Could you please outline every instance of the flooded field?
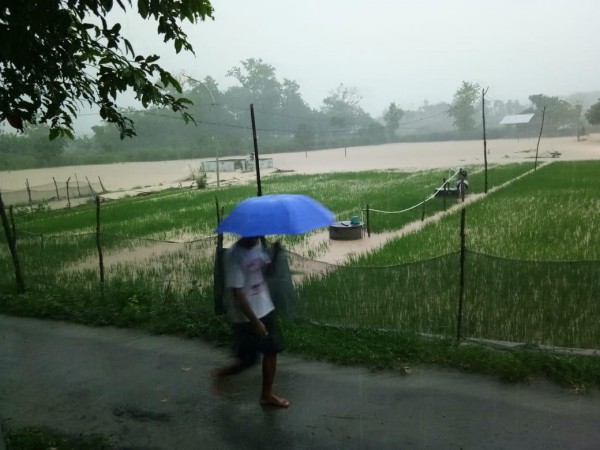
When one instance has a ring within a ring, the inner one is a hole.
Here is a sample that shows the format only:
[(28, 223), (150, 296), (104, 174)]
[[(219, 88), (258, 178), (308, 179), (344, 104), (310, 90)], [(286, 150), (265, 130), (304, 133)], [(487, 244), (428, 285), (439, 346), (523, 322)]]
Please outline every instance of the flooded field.
[[(264, 154), (260, 156), (273, 158), (273, 168), (260, 171), (264, 176), (277, 171), (292, 171), (296, 173), (318, 173), (391, 169), (414, 170), (433, 168), (457, 168), (467, 164), (484, 164), (483, 141), (453, 141), (451, 142), (405, 143), (343, 148), (306, 152)], [(92, 183), (98, 183), (99, 178), (108, 192), (146, 191), (190, 185), (192, 171), (197, 170), (205, 159), (143, 162), (61, 167), (0, 172), (0, 191), (25, 189), (27, 179), (31, 187), (52, 184), (54, 179), (63, 182), (70, 177), (74, 180), (76, 176), (80, 182), (86, 183), (86, 178)], [(600, 159), (600, 134), (594, 134), (579, 142), (573, 137), (541, 139), (538, 157), (542, 160), (554, 159), (551, 152), (558, 152), (556, 160), (577, 160)], [(487, 144), (487, 159), (490, 164), (526, 161), (534, 161), (537, 139), (520, 139), (490, 140)], [(254, 172), (220, 172), (220, 183), (224, 185), (248, 181), (254, 178)], [(216, 173), (208, 173), (208, 183), (216, 185)]]

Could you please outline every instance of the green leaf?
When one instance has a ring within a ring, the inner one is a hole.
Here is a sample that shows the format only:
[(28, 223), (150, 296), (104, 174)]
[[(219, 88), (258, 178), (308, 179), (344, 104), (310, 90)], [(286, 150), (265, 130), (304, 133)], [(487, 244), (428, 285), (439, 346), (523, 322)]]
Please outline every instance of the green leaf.
[(147, 0), (138, 0), (137, 7), (138, 5), (138, 12), (141, 16), (141, 17), (145, 19), (148, 17), (149, 13), (149, 4)]
[(60, 135), (61, 131), (59, 128), (52, 128), (49, 133), (49, 140), (51, 141), (55, 139)]

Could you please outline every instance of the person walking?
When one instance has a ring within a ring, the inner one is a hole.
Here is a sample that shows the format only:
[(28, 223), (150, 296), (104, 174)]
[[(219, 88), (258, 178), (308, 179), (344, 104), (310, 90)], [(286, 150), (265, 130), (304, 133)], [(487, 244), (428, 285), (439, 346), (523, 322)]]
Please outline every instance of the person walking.
[(216, 369), (214, 373), (216, 391), (220, 384), (226, 377), (239, 373), (255, 364), (258, 359), (258, 355), (262, 353), (262, 386), (259, 403), (266, 406), (287, 407), (291, 404), (288, 400), (273, 393), (273, 387), (277, 366), (277, 355), (284, 349), (275, 327), (275, 308), (263, 275), (273, 270), (273, 264), (281, 249), (280, 242), (273, 243), (273, 256), (269, 257), (260, 242), (260, 237), (243, 237), (237, 241), (228, 252), (225, 259), (225, 288), (232, 290), (226, 309), (232, 324), (236, 347), (234, 362), (227, 366)]

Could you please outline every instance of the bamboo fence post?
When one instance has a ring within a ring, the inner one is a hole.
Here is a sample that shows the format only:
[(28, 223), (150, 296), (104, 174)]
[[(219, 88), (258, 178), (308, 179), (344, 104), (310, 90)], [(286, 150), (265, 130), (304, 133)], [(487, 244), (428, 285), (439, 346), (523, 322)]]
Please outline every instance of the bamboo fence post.
[[(484, 184), (485, 188), (484, 191), (487, 195), (488, 189), (488, 175), (487, 152), (486, 128), (485, 113), (485, 95), (488, 91), (489, 87), (482, 91), (482, 109), (483, 131), (484, 153), (484, 157), (485, 179)], [(463, 200), (464, 202), (464, 195)]]
[(0, 194), (0, 215), (2, 223), (13, 262), (15, 273), (15, 279), (17, 287), (17, 292), (20, 294), (25, 292), (25, 282), (22, 273), (17, 251), (16, 246), (16, 235), (14, 227), (14, 220), (12, 221), (13, 225), (12, 230), (9, 223), (2, 198), (1, 193)]
[(103, 298), (104, 292), (104, 288), (105, 274), (104, 269), (103, 254), (101, 245), (100, 234), (100, 197), (96, 195), (96, 241), (99, 259), (100, 282), (101, 288), (101, 294)]
[(459, 298), (457, 318), (457, 343), (459, 343), (461, 339), (462, 335), (462, 319), (463, 313), (464, 293), (465, 269), (464, 271), (465, 259), (466, 248), (465, 241), (465, 223), (466, 209), (464, 206), (461, 211), (460, 240), (461, 240), (460, 247), (460, 283)]
[(78, 178), (75, 172), (76, 185), (77, 183), (78, 196), (81, 197), (81, 193), (79, 185)]
[(98, 177), (102, 190), (103, 194), (105, 192), (107, 192), (99, 176)]
[(446, 180), (446, 178), (443, 178), (444, 193), (443, 198), (444, 211), (446, 211), (447, 207), (447, 203), (446, 200), (448, 192), (448, 184)]
[(29, 182), (27, 178), (26, 180), (26, 186), (28, 194), (29, 204), (31, 211), (32, 213), (33, 211), (33, 207), (32, 203), (31, 192)]
[(14, 217), (13, 205), (10, 205), (9, 208), (9, 213), (11, 226), (12, 236), (16, 244), (17, 236), (15, 224)]
[(251, 120), (253, 137), (255, 165), (257, 185), (257, 196), (262, 196), (262, 190), (260, 168), (260, 163), (258, 145), (258, 140), (256, 127), (255, 120), (254, 108), (253, 104), (250, 104)]
[(87, 176), (85, 177), (88, 184), (88, 186), (90, 190), (91, 193), (94, 193), (94, 191), (89, 180)]
[(59, 193), (56, 181), (54, 177), (53, 178), (57, 199), (57, 200), (61, 200), (60, 199)]
[(545, 111), (546, 107), (544, 105), (543, 109), (541, 126), (536, 149), (536, 154), (534, 166), (534, 171), (538, 170), (537, 169), (537, 162), (538, 158), (539, 146), (542, 134), (544, 122), (545, 115)]
[(370, 208), (368, 203), (366, 206), (367, 230), (367, 233), (368, 237), (371, 237), (370, 220)]
[(71, 206), (70, 197), (69, 188), (69, 184), (71, 177), (69, 177), (66, 182), (66, 189), (67, 193), (68, 207), (69, 209)]

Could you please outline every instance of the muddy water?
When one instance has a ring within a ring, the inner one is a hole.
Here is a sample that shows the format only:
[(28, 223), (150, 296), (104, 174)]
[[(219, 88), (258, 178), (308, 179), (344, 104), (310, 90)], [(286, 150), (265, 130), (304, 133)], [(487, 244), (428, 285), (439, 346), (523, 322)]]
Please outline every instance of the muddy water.
[[(273, 169), (262, 170), (262, 174), (267, 175), (277, 169), (299, 173), (319, 173), (381, 169), (394, 169), (413, 170), (433, 168), (456, 168), (469, 164), (484, 164), (483, 145), (482, 141), (457, 141), (451, 142), (386, 144), (385, 145), (341, 148), (309, 152), (267, 154), (262, 156), (273, 158)], [(61, 167), (0, 172), (0, 190), (14, 190), (25, 189), (25, 179), (29, 180), (30, 187), (53, 183), (53, 178), (63, 181), (76, 175), (80, 182), (85, 182), (86, 177), (93, 183), (97, 183), (99, 177), (108, 191), (149, 190), (180, 186), (185, 187), (190, 185), (191, 170), (196, 170), (205, 159), (126, 163)], [(600, 159), (600, 134), (590, 135), (586, 141), (578, 142), (573, 137), (545, 139), (540, 141), (539, 156), (543, 159), (551, 159), (550, 152), (557, 151), (561, 153), (559, 159), (579, 160), (590, 159)], [(521, 161), (531, 161), (535, 154), (537, 139), (515, 140), (488, 140), (487, 163), (507, 163)], [(220, 172), (220, 182), (225, 185), (254, 180), (253, 172), (243, 173), (239, 172)], [(216, 178), (214, 173), (209, 173), (209, 183), (216, 184)]]

